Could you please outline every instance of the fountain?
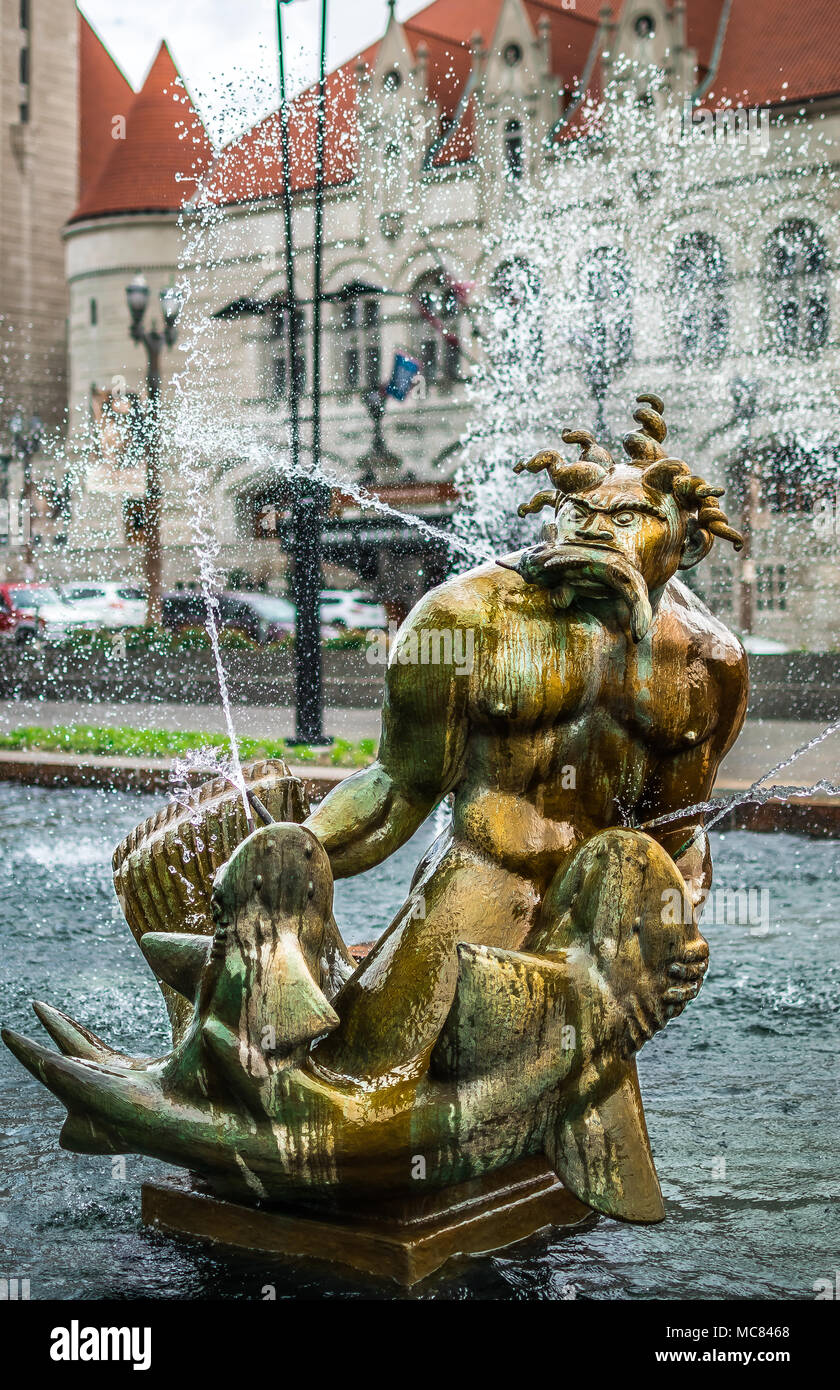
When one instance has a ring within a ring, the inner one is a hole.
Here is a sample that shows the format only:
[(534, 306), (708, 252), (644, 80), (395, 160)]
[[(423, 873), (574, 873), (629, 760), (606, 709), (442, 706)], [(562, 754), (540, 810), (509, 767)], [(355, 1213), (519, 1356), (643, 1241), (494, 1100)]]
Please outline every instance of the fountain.
[[(174, 1047), (163, 1057), (135, 1058), (116, 1051), (52, 1005), (34, 1006), (60, 1053), (5, 1029), (9, 1049), (67, 1107), (62, 1146), (79, 1153), (142, 1153), (189, 1170), (189, 1178), (145, 1185), (144, 1218), (166, 1229), (253, 1249), (320, 1257), (412, 1284), (456, 1253), (496, 1250), (548, 1224), (575, 1231), (601, 1215), (639, 1224), (662, 1221), (664, 1208), (646, 1128), (634, 1056), (699, 992), (709, 957), (695, 913), (711, 882), (710, 847), (702, 825), (670, 824), (669, 815), (709, 797), (719, 763), (740, 732), (746, 704), (746, 657), (735, 638), (676, 577), (705, 558), (716, 538), (741, 545), (718, 503), (721, 493), (667, 454), (662, 400), (642, 394), (619, 460), (584, 429), (564, 432), (581, 456), (569, 463), (553, 448), (515, 466), (519, 472), (547, 472), (551, 485), (520, 510), (555, 509), (540, 542), (469, 570), (427, 594), (405, 622), (391, 655), (378, 761), (340, 784), (310, 815), (284, 765), (262, 763), (206, 787), (188, 807), (173, 806), (133, 832), (115, 853), (115, 879), (125, 915), (168, 1000)], [(417, 866), (406, 901), (372, 950), (356, 966), (333, 917), (333, 880), (369, 871), (400, 847), (449, 793), (454, 814)], [(470, 668), (405, 661), (413, 636), (471, 631), (476, 647)], [(266, 823), (250, 832), (247, 805)], [(663, 911), (677, 893), (686, 911)], [(638, 826), (660, 820), (655, 837)]]
[[(737, 642), (676, 575), (693, 576), (715, 539), (741, 544), (718, 504), (732, 365), (714, 351), (692, 379), (661, 354), (674, 317), (672, 286), (650, 253), (677, 237), (681, 202), (721, 211), (710, 191), (729, 176), (728, 218), (754, 233), (757, 183), (736, 150), (675, 140), (651, 74), (649, 106), (629, 107), (614, 89), (538, 179), (509, 188), (482, 233), (482, 265), (505, 264), (505, 281), (484, 311), (482, 360), (465, 389), (472, 404), (458, 481), (464, 501), (450, 533), (400, 510), (400, 522), (449, 545), (458, 574), (421, 600), (391, 652), (380, 757), (310, 812), (300, 783), (279, 760), (242, 766), (213, 610), (225, 468), (331, 485), (382, 517), (394, 510), (339, 468), (297, 460), (236, 411), (232, 396), (216, 384), (215, 281), (231, 233), (212, 197), (189, 208), (182, 262), (201, 310), (184, 334), (184, 361), (165, 422), (187, 504), (231, 754), (219, 777), (149, 817), (114, 852), (114, 879), (122, 912), (166, 1000), (173, 1046), (149, 1038), (150, 1057), (135, 1057), (152, 1010), (134, 1010), (145, 980), (94, 1024), (127, 1032), (120, 1052), (50, 1004), (35, 1007), (59, 1054), (8, 1031), (10, 1049), (67, 1107), (61, 1145), (79, 1154), (147, 1154), (189, 1175), (144, 1183), (144, 1220), (160, 1230), (251, 1250), (315, 1258), (412, 1285), (455, 1254), (496, 1252), (547, 1226), (587, 1252), (632, 1237), (603, 1216), (643, 1228), (638, 1265), (648, 1267), (664, 1205), (647, 1135), (635, 1057), (648, 1038), (662, 1155), (681, 1245), (699, 1236), (679, 1191), (708, 1193), (709, 1179), (694, 1170), (722, 1145), (678, 1145), (725, 1064), (732, 1094), (743, 1080), (734, 1044), (776, 1014), (817, 1020), (837, 1009), (833, 966), (814, 984), (815, 884), (829, 885), (833, 869), (821, 846), (789, 847), (807, 889), (793, 902), (778, 885), (777, 839), (714, 835), (716, 862), (774, 885), (785, 923), (795, 923), (768, 985), (766, 960), (715, 940), (726, 983), (674, 1032), (661, 1032), (700, 991), (708, 956), (698, 922), (712, 882), (709, 831), (738, 803), (839, 790), (828, 782), (793, 790), (767, 785), (789, 756), (736, 796), (710, 801), (716, 770), (744, 721), (745, 659)], [(790, 431), (830, 466), (833, 422), (819, 398), (820, 361), (775, 366), (763, 355), (762, 418), (774, 434)], [(619, 252), (647, 297), (633, 324), (638, 358), (664, 373), (690, 467), (666, 455), (662, 400), (646, 392), (620, 459), (612, 424), (630, 391)], [(754, 1220), (761, 1251), (784, 1172), (772, 1166), (787, 1131), (765, 1146), (763, 1110), (761, 1153), (749, 1198), (731, 1189), (739, 1243)], [(417, 661), (415, 653), (454, 632), (476, 641), (470, 669)], [(579, 404), (581, 378), (592, 392), (596, 430), (562, 433), (582, 454), (571, 464), (553, 446)], [(395, 893), (394, 860), (421, 853), (422, 857), (391, 925), (367, 952), (354, 944), (377, 935)], [(715, 287), (683, 284), (679, 325), (714, 318)], [(819, 1043), (809, 1032), (786, 1107), (801, 1104), (804, 1074), (824, 1075)], [(792, 185), (807, 179), (795, 118), (777, 136)], [(662, 1077), (687, 1041), (685, 1076), (674, 1089), (668, 1131)], [(830, 209), (837, 173), (826, 158), (807, 197)], [(404, 211), (417, 241), (428, 234), (419, 180)], [(526, 535), (527, 519), (547, 504), (557, 513), (535, 546)], [(762, 306), (738, 311), (752, 360)], [(363, 908), (342, 913), (342, 887), (368, 883)], [(546, 472), (548, 484), (520, 507), (523, 475)], [(605, 325), (591, 321), (598, 288), (614, 309)], [(581, 280), (578, 253), (612, 250)], [(760, 1062), (760, 1079), (783, 1072), (782, 1051)], [(705, 1114), (739, 1121), (715, 1092)], [(740, 997), (744, 1009), (725, 1045), (719, 1041)], [(692, 1246), (688, 1286), (702, 1276)], [(799, 1244), (813, 1249), (822, 1216)], [(793, 757), (837, 729), (836, 720)], [(101, 828), (101, 805), (85, 812)]]

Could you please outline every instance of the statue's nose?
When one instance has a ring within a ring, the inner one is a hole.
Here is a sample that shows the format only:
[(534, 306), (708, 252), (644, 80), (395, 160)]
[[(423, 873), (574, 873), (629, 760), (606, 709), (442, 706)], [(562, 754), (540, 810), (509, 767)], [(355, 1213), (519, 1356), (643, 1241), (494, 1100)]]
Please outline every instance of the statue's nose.
[(605, 520), (599, 513), (593, 513), (577, 526), (577, 533), (582, 536), (608, 539), (612, 539), (612, 532)]

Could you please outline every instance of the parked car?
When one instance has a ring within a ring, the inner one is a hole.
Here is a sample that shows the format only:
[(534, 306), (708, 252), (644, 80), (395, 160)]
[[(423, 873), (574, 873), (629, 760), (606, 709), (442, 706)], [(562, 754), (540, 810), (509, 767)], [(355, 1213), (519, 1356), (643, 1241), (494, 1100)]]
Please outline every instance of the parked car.
[(0, 637), (21, 642), (29, 640), (37, 635), (37, 608), (40, 602), (46, 602), (57, 598), (54, 591), (43, 585), (5, 583), (0, 585)]
[(72, 605), (63, 602), (55, 588), (42, 584), (13, 584), (0, 584), (0, 637), (10, 638), (21, 644), (39, 638), (49, 641), (62, 640), (75, 631), (93, 628), (98, 625), (94, 620), (85, 618)]
[(779, 640), (757, 635), (753, 633), (740, 634), (740, 639), (747, 653), (759, 655), (782, 654), (792, 652), (792, 648)]
[[(280, 640), (294, 632), (296, 614), (294, 605), (285, 598), (256, 592), (226, 591), (216, 595), (219, 630), (240, 631), (260, 645)], [(207, 618), (207, 606), (204, 596), (196, 590), (184, 590), (166, 594), (162, 601), (162, 622), (164, 627), (174, 631), (205, 626)], [(322, 622), (321, 635), (323, 640), (339, 636), (340, 626)]]
[(388, 624), (387, 615), (383, 606), (375, 601), (372, 596), (361, 590), (332, 590), (326, 589), (321, 592), (321, 615), (322, 621), (339, 628), (364, 630), (386, 628)]
[(60, 586), (59, 595), (62, 601), (70, 605), (77, 613), (80, 618), (93, 621), (96, 626), (111, 629), (143, 626), (147, 619), (147, 603), (144, 591), (130, 581), (108, 581), (104, 582), (79, 582)]

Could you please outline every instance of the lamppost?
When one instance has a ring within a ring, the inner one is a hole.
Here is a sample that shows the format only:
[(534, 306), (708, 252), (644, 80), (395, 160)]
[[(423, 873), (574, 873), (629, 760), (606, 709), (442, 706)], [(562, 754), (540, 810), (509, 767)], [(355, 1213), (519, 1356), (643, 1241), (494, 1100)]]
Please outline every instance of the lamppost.
[(299, 301), (295, 289), (295, 277), (289, 117), (283, 37), (282, 6), (291, 0), (276, 0), (280, 98), (280, 131), (283, 174), (283, 202), (289, 371), (289, 425), (293, 502), (292, 509), (295, 618), (295, 692), (296, 718), (295, 741), (318, 746), (328, 741), (323, 728), (323, 691), (320, 607), (322, 580), (322, 528), (326, 488), (317, 482), (321, 459), (321, 332), (326, 68), (327, 0), (321, 0), (321, 25), (315, 159), (313, 283), (312, 466), (315, 482), (303, 482), (300, 469), (300, 440), (301, 360), (298, 348)]
[(144, 423), (144, 438), (146, 470), (143, 517), (144, 566), (147, 588), (147, 622), (158, 626), (161, 620), (162, 560), (160, 529), (162, 500), (160, 399), (161, 393), (161, 357), (164, 346), (173, 347), (177, 336), (177, 322), (182, 305), (182, 296), (176, 287), (170, 286), (159, 293), (164, 328), (160, 332), (154, 323), (147, 329), (143, 322), (150, 295), (149, 287), (143, 275), (138, 273), (125, 289), (130, 315), (130, 332), (132, 340), (144, 348), (147, 361), (146, 383), (147, 399)]
[[(32, 546), (32, 510), (31, 505), (32, 487), (31, 464), (32, 457), (39, 451), (43, 437), (43, 424), (38, 416), (33, 415), (27, 425), (21, 412), (18, 408), (9, 420), (9, 431), (11, 439), (11, 457), (20, 463), (22, 470), (22, 490), (21, 495), (22, 505), (21, 530), (23, 542), (23, 559), (27, 571), (31, 568), (33, 559)], [(27, 579), (32, 576), (27, 572)]]
[(742, 443), (741, 447), (742, 457), (738, 467), (737, 490), (740, 507), (740, 528), (744, 542), (741, 558), (740, 601), (740, 623), (742, 632), (749, 635), (754, 629), (756, 573), (752, 552), (752, 536), (754, 516), (759, 502), (758, 478), (752, 456), (753, 444), (753, 423), (757, 410), (759, 383), (735, 377), (729, 385), (733, 404), (733, 421), (741, 424)]

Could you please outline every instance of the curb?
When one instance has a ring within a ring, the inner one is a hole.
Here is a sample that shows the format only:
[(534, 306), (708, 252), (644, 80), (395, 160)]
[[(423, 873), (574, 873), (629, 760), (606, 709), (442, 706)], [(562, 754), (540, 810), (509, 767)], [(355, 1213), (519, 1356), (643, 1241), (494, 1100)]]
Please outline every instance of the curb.
[[(169, 790), (172, 761), (168, 759), (145, 759), (104, 755), (83, 755), (30, 751), (1, 751), (0, 756), (0, 780), (47, 787), (98, 787), (117, 790), (164, 791)], [(301, 780), (310, 800), (319, 800), (338, 783), (357, 769), (336, 768), (289, 764), (290, 772)]]
[[(57, 788), (75, 786), (152, 792), (169, 790), (171, 761), (167, 759), (145, 759), (104, 755), (83, 755), (30, 751), (1, 751), (0, 756), (0, 781)], [(825, 796), (788, 801), (774, 800), (761, 805), (745, 805), (737, 808), (720, 822), (720, 829), (747, 829), (760, 832), (787, 831), (817, 837), (840, 838), (840, 802)], [(351, 769), (289, 764), (290, 772), (301, 780), (309, 800), (318, 801), (357, 769)], [(747, 783), (716, 783), (714, 796), (723, 796), (747, 789)]]

